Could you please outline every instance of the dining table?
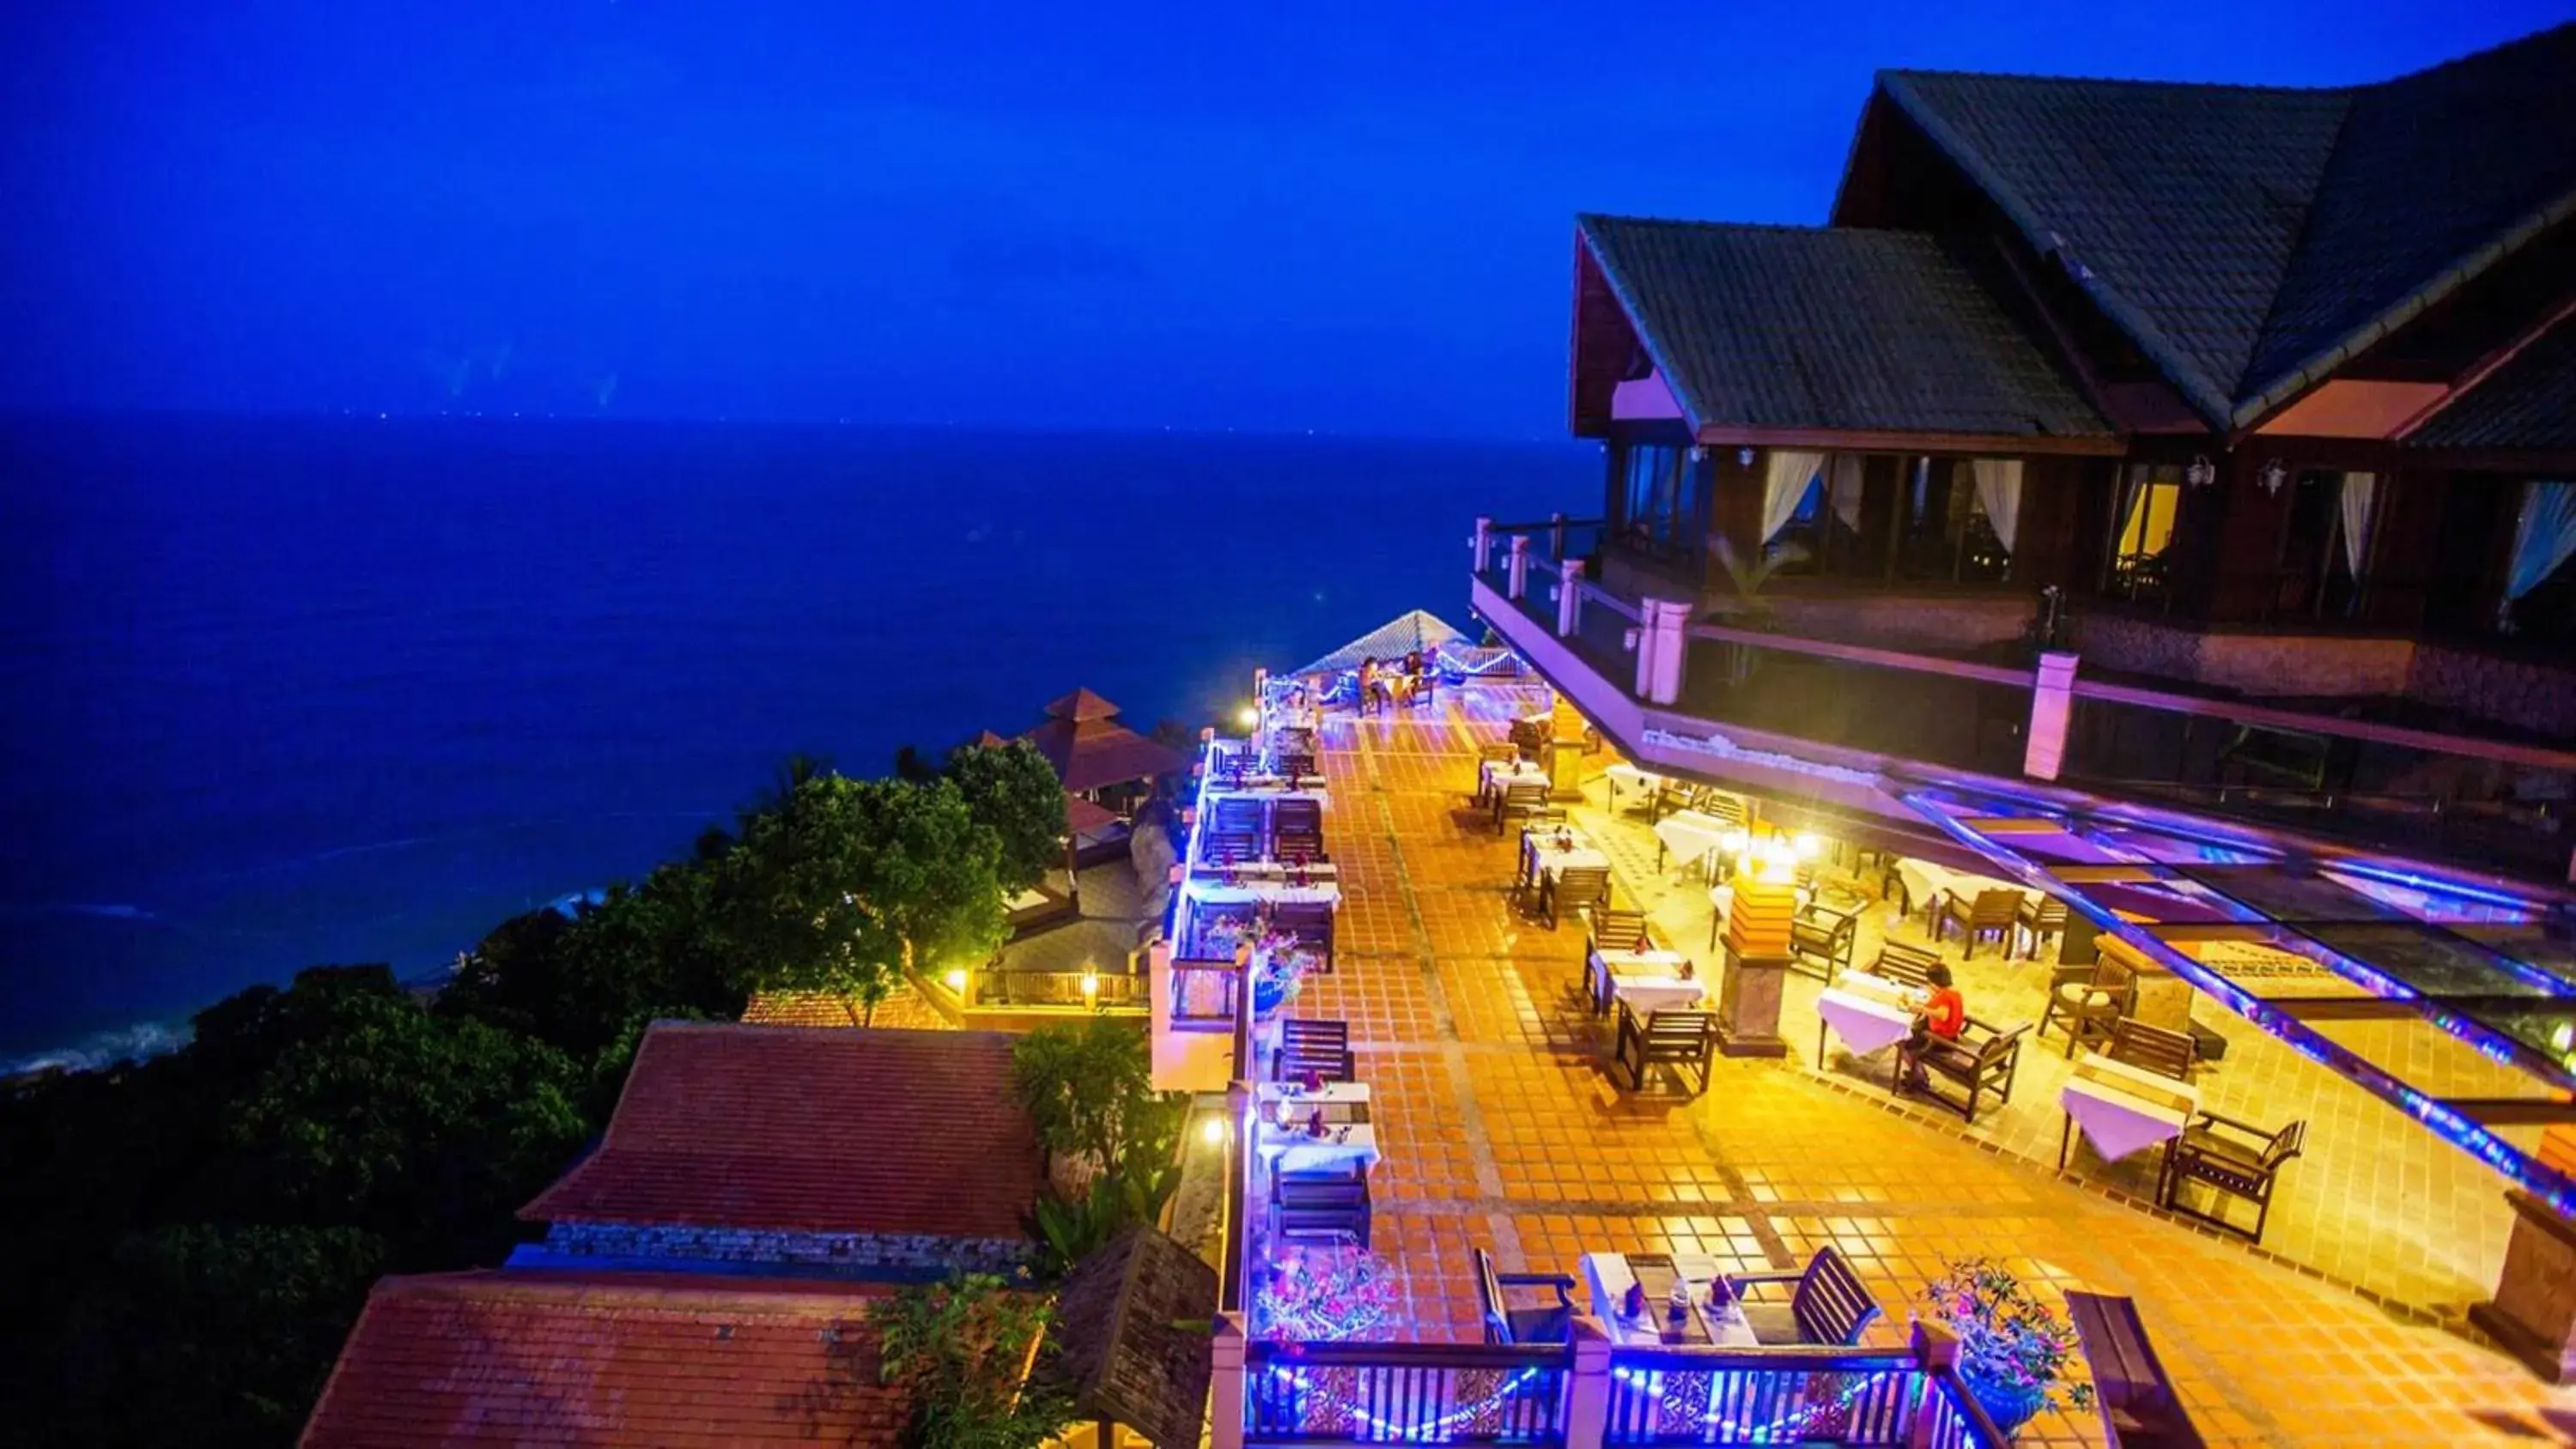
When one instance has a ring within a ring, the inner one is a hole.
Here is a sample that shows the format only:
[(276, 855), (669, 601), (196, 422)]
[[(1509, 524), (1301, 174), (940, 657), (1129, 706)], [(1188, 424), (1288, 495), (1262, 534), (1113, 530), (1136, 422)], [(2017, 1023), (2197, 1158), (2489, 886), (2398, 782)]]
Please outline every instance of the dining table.
[(2179, 1137), (2199, 1110), (2198, 1086), (2088, 1051), (2077, 1059), (2074, 1070), (2060, 1091), (2059, 1101), (2067, 1120), (2061, 1134), (2059, 1166), (2064, 1168), (2074, 1129), (2079, 1128), (2105, 1161), (2115, 1161)]
[(1247, 876), (1240, 874), (1232, 881), (1193, 875), (1185, 888), (1190, 899), (1204, 905), (1250, 904), (1254, 903), (1339, 905), (1341, 894), (1338, 884), (1328, 881), (1292, 884), (1284, 877)]
[(1516, 881), (1523, 886), (1552, 886), (1567, 868), (1608, 868), (1610, 858), (1583, 832), (1569, 825), (1546, 825), (1522, 829), (1520, 866)]
[(2026, 895), (2025, 888), (2004, 880), (1950, 868), (1934, 862), (1909, 857), (1899, 859), (1894, 867), (1905, 892), (1909, 913), (1926, 913), (1941, 895), (1947, 894), (1971, 900), (1985, 891), (2009, 891)]
[(1825, 1068), (1825, 1033), (1830, 1028), (1854, 1055), (1868, 1055), (1904, 1040), (1912, 1031), (1916, 1007), (1925, 993), (1863, 971), (1844, 970), (1818, 994), (1819, 1035), (1818, 1070)]
[(1704, 1007), (1708, 994), (1708, 982), (1696, 974), (1683, 975), (1692, 964), (1684, 954), (1662, 948), (1642, 951), (1591, 951), (1587, 958), (1587, 975), (1597, 1001), (1624, 1001), (1641, 1018), (1657, 1010), (1686, 1010)]
[(1254, 1151), (1274, 1174), (1296, 1172), (1344, 1172), (1355, 1168), (1364, 1175), (1381, 1160), (1372, 1125), (1365, 1122), (1327, 1123), (1321, 1137), (1310, 1132), (1307, 1114), (1299, 1114), (1290, 1125), (1283, 1127), (1272, 1116), (1257, 1117), (1254, 1130)]
[(1552, 787), (1553, 779), (1545, 768), (1525, 760), (1503, 761), (1486, 760), (1479, 763), (1476, 803), (1487, 805), (1511, 785), (1539, 785)]
[(1303, 1123), (1316, 1108), (1323, 1110), (1327, 1124), (1368, 1123), (1373, 1094), (1368, 1083), (1343, 1081), (1327, 1082), (1311, 1089), (1295, 1081), (1264, 1081), (1255, 1087), (1256, 1112), (1275, 1127), (1283, 1104), (1291, 1114), (1292, 1123)]
[(1685, 863), (1706, 861), (1716, 853), (1730, 834), (1739, 831), (1741, 827), (1704, 812), (1693, 810), (1677, 810), (1654, 823), (1653, 830), (1659, 844), (1657, 870), (1661, 871), (1666, 854)]
[[(1640, 1346), (1712, 1347), (1757, 1347), (1760, 1341), (1739, 1307), (1713, 1308), (1709, 1302), (1713, 1285), (1724, 1273), (1714, 1255), (1592, 1252), (1582, 1255), (1581, 1268), (1589, 1293), (1592, 1316), (1604, 1326), (1616, 1344)], [(1671, 1289), (1677, 1280), (1684, 1286), (1689, 1308), (1678, 1321), (1670, 1313)], [(1644, 1311), (1634, 1317), (1625, 1312), (1625, 1300), (1631, 1284), (1643, 1289)]]
[(1671, 784), (1668, 778), (1625, 762), (1611, 765), (1603, 774), (1608, 783), (1607, 806), (1614, 815), (1617, 811), (1618, 795), (1622, 789), (1659, 796)]

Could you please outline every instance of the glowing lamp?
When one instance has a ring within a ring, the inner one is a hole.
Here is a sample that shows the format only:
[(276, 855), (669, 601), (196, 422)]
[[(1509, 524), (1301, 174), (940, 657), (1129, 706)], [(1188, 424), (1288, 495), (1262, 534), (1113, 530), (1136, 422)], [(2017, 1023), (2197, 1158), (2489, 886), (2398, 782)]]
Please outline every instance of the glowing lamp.
[(968, 984), (968, 972), (962, 968), (956, 968), (947, 972), (944, 979), (949, 988), (962, 993)]
[(1096, 1005), (1101, 983), (1100, 978), (1095, 970), (1086, 969), (1080, 977), (1079, 984), (1081, 992), (1087, 1005)]
[(1821, 841), (1815, 833), (1801, 830), (1794, 838), (1794, 849), (1796, 857), (1800, 859), (1813, 859), (1821, 850)]
[(1743, 829), (1734, 829), (1726, 833), (1721, 840), (1721, 847), (1728, 855), (1739, 858), (1743, 857), (1750, 847), (1750, 835)]
[(2576, 1023), (2562, 1021), (2553, 1028), (2550, 1040), (2554, 1050), (2565, 1052), (2576, 1046)]
[(1254, 705), (1246, 705), (1241, 710), (1238, 717), (1241, 725), (1246, 729), (1251, 729), (1257, 726), (1260, 720), (1259, 710)]
[(1225, 1138), (1225, 1124), (1222, 1116), (1210, 1115), (1203, 1120), (1200, 1132), (1201, 1140), (1209, 1146), (1217, 1146), (1222, 1144)]

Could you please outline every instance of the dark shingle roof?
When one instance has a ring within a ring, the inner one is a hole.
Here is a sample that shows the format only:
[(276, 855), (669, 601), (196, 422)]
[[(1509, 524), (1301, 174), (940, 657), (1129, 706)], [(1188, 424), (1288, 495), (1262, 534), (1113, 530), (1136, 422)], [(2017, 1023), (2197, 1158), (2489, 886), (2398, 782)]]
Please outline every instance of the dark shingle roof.
[(2342, 93), (1964, 74), (1892, 72), (1880, 78), (1882, 88), (1966, 169), (2042, 250), (2056, 252), (2072, 274), (2205, 413), (2225, 415), (2298, 244), (2300, 229), (2348, 104)]
[(568, 1276), (509, 1270), (386, 1278), (376, 1286), (299, 1441), (308, 1449), (551, 1444), (705, 1446), (796, 1436), (863, 1449), (893, 1449), (910, 1417), (907, 1397), (878, 1383), (872, 1309), (888, 1290), (845, 1284), (653, 1275)]
[(2408, 446), (2508, 450), (2576, 450), (2576, 318), (2563, 320), (2442, 409), (2405, 440)]
[(1137, 1430), (1161, 1449), (1193, 1449), (1200, 1441), (1212, 1371), (1210, 1325), (1218, 1307), (1218, 1271), (1177, 1242), (1150, 1227), (1138, 1227), (1082, 1260), (1059, 1290), (1056, 1338), (1062, 1349), (1048, 1369), (1074, 1393), (1081, 1418), (1113, 1421)]
[(658, 1021), (644, 1038), (601, 1146), (520, 1212), (525, 1219), (1018, 1240), (1046, 1178), (1032, 1121), (1011, 1094), (1011, 1038), (997, 1033), (810, 1028)]
[(1697, 423), (1784, 430), (1815, 429), (2038, 436), (2100, 436), (2110, 431), (2050, 353), (2015, 321), (1958, 255), (1930, 236), (1900, 232), (1769, 227), (1586, 216), (1581, 233), (1688, 415)]
[(2311, 380), (2304, 368), (2331, 365), (2435, 294), (2576, 205), (2576, 23), (2415, 74), (2367, 87), (2312, 90), (1912, 72), (1882, 74), (1880, 88), (1993, 197), (2038, 248), (2061, 256), (2070, 272), (2212, 422), (2250, 423)]

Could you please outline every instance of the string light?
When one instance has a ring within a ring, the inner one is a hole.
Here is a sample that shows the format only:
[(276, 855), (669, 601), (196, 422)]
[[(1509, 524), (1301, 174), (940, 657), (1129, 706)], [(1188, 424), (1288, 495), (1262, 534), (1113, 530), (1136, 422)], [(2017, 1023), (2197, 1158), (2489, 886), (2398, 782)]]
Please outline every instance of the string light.
[[(1495, 1415), (1546, 1371), (1535, 1366), (1518, 1370), (1489, 1398), (1420, 1424), (1403, 1425), (1378, 1417), (1348, 1398), (1325, 1400), (1320, 1415), (1298, 1414), (1302, 1428), (1309, 1419), (1345, 1417), (1352, 1423), (1369, 1429), (1376, 1438), (1420, 1442), (1441, 1442), (1451, 1429)], [(1274, 1366), (1271, 1371), (1275, 1378), (1284, 1378), (1292, 1388), (1303, 1394), (1310, 1386), (1296, 1369)]]

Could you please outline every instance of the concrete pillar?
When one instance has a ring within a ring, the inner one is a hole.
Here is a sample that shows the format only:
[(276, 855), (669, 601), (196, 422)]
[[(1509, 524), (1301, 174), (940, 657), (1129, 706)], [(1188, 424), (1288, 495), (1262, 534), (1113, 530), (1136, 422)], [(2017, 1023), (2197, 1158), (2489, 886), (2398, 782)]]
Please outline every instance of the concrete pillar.
[(1677, 702), (1683, 684), (1687, 626), (1690, 604), (1649, 598), (1641, 601), (1636, 695), (1649, 703), (1668, 706)]
[(1557, 632), (1560, 637), (1571, 637), (1578, 631), (1580, 620), (1581, 594), (1580, 586), (1583, 575), (1583, 563), (1579, 560), (1560, 560), (1559, 570)]
[(1945, 1326), (1917, 1321), (1912, 1328), (1910, 1349), (1924, 1375), (1908, 1440), (1909, 1449), (1938, 1449), (1942, 1419), (1938, 1408), (1942, 1394), (1931, 1378), (1936, 1370), (1948, 1370), (1955, 1373), (1959, 1357), (1959, 1344), (1955, 1333)]
[(1606, 1436), (1611, 1384), (1611, 1341), (1601, 1321), (1587, 1314), (1573, 1317), (1570, 1327), (1572, 1370), (1567, 1392), (1564, 1449), (1601, 1449)]
[(1778, 1032), (1787, 974), (1790, 967), (1789, 934), (1797, 903), (1794, 882), (1761, 880), (1757, 872), (1744, 871), (1735, 876), (1724, 944), (1724, 975), (1720, 984), (1717, 1023), (1720, 1052), (1731, 1057), (1784, 1057), (1789, 1048)]
[(2058, 779), (2071, 717), (2078, 656), (2070, 652), (2047, 651), (2039, 656), (2026, 741), (2024, 772), (2030, 778), (2046, 780)]
[(1526, 596), (1530, 538), (1526, 535), (1513, 535), (1509, 541), (1507, 585), (1507, 597), (1516, 601)]
[[(2576, 1382), (2576, 1225), (2533, 1194), (2516, 1189), (2505, 1194), (2516, 1215), (2493, 1299), (2470, 1307), (2470, 1321), (2490, 1334), (2541, 1378), (2553, 1383)], [(2543, 1164), (2565, 1171), (2576, 1170), (2576, 1129), (2556, 1125), (2544, 1131), (2538, 1155)]]
[(1247, 1336), (1241, 1312), (1220, 1312), (1212, 1334), (1211, 1423), (1211, 1449), (1242, 1449), (1245, 1437), (1246, 1359)]
[(1475, 572), (1481, 574), (1489, 567), (1492, 541), (1492, 519), (1488, 516), (1479, 516), (1475, 521), (1474, 533), (1471, 542)]

